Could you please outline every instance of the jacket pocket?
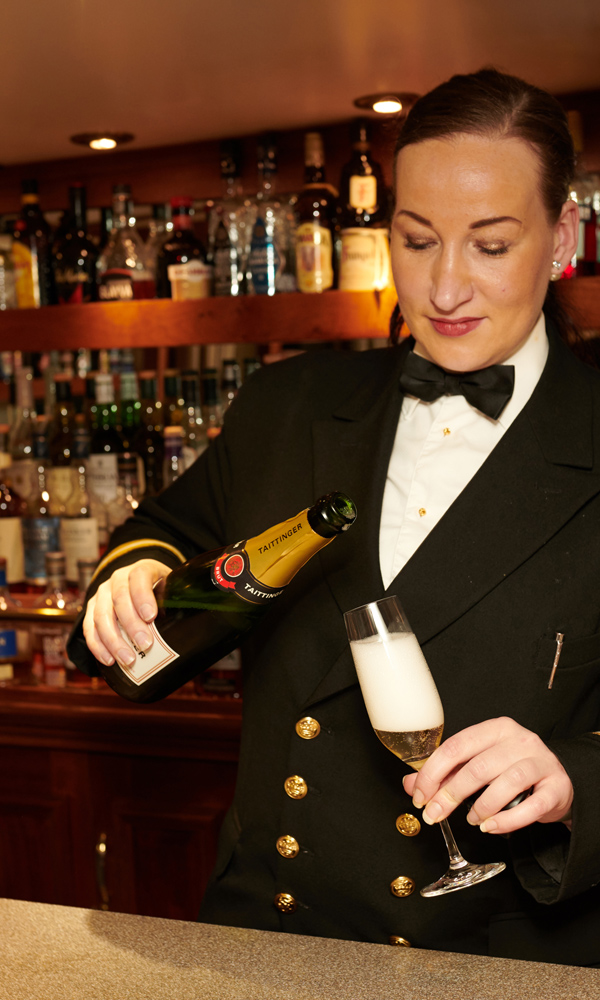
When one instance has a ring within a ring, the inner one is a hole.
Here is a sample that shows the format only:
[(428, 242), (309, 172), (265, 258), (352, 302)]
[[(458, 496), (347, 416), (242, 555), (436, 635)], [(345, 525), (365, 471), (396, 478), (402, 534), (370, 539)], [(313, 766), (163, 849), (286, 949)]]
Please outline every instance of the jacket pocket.
[(600, 728), (600, 633), (587, 636), (572, 636), (566, 632), (552, 687), (548, 688), (557, 649), (556, 639), (543, 638), (539, 644), (535, 661), (540, 707), (544, 706), (548, 713), (542, 712), (551, 723), (549, 736), (560, 738), (579, 735), (585, 732), (596, 731)]

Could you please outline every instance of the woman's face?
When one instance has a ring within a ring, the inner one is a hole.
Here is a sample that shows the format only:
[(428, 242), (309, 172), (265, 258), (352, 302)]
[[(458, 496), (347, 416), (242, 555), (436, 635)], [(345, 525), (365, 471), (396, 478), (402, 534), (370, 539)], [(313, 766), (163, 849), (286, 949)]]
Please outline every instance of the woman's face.
[(539, 189), (540, 167), (536, 154), (524, 141), (513, 138), (489, 138), (461, 133), (446, 139), (427, 140), (404, 148), (399, 154), (396, 169), (397, 197), (391, 235), (392, 268), (402, 314), (423, 355), (449, 371), (476, 370), (505, 360), (520, 346), (538, 320), (555, 260), (566, 266), (576, 248), (578, 219), (576, 203), (567, 201), (555, 226), (549, 222)]

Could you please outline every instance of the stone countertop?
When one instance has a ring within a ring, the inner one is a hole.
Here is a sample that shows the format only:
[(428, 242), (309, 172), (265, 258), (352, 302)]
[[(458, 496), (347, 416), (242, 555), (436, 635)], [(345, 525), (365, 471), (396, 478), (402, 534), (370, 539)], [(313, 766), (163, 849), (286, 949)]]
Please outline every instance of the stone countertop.
[(491, 1000), (597, 1000), (600, 996), (600, 971), (571, 967), (273, 933), (0, 899), (0, 1000), (270, 1000)]

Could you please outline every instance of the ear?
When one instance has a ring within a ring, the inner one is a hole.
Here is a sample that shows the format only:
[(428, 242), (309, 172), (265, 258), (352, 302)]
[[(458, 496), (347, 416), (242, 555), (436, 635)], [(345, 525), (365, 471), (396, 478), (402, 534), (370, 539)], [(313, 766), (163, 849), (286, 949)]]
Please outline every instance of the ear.
[(577, 204), (570, 198), (564, 203), (558, 220), (554, 228), (553, 259), (561, 264), (562, 268), (566, 267), (576, 252), (579, 233), (579, 210)]

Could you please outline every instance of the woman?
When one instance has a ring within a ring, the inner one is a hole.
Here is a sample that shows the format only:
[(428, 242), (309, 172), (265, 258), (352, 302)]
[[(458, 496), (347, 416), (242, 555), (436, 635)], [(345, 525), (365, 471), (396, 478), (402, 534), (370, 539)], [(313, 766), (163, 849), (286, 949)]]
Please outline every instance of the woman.
[[(544, 305), (550, 279), (558, 277), (575, 250), (577, 229), (576, 206), (567, 199), (574, 158), (564, 114), (552, 97), (512, 77), (486, 71), (452, 79), (417, 102), (398, 139), (392, 259), (400, 306), (414, 340), (390, 350), (300, 357), (259, 373), (248, 382), (214, 447), (156, 501), (148, 501), (115, 536), (95, 582), (82, 627), (90, 651), (99, 661), (128, 658), (115, 620), (144, 648), (155, 609), (151, 584), (183, 558), (257, 532), (332, 488), (345, 490), (359, 504), (360, 520), (350, 533), (306, 567), (245, 647), (244, 722), (238, 788), (222, 832), (217, 866), (199, 915), (205, 921), (378, 942), (588, 965), (600, 963), (598, 906), (600, 790), (599, 628), (597, 602), (600, 562), (597, 504), (600, 486), (594, 448), (600, 388), (596, 375), (571, 357)], [(378, 742), (369, 726), (345, 636), (341, 613), (386, 593), (398, 594), (424, 650), (445, 706), (446, 740), (420, 772), (399, 785), (401, 766)], [(451, 813), (456, 837), (466, 856), (480, 861), (506, 859), (507, 872), (477, 887), (433, 900), (413, 891), (442, 873), (444, 853), (440, 832), (429, 827)], [(88, 669), (95, 669), (79, 632), (71, 654)], [(558, 632), (565, 635), (562, 658), (549, 686)], [(532, 794), (512, 811), (501, 811), (516, 793), (532, 787)], [(424, 805), (424, 827), (415, 814)]]

